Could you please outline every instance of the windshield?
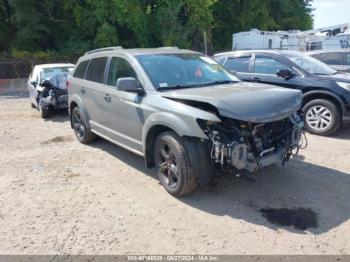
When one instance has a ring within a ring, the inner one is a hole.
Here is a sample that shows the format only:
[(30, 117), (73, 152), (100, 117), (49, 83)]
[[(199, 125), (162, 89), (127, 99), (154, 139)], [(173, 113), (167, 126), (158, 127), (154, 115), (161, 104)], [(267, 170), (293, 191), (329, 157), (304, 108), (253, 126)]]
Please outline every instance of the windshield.
[(287, 57), (296, 64), (306, 71), (312, 74), (319, 75), (332, 75), (337, 73), (338, 72), (331, 67), (318, 60), (307, 55), (299, 54), (286, 54), (286, 58)]
[(73, 67), (58, 67), (56, 68), (45, 68), (40, 72), (41, 79), (49, 79), (54, 76), (58, 74), (63, 74), (70, 75), (73, 69)]
[(240, 81), (237, 78), (228, 72), (220, 65), (215, 61), (208, 57), (198, 54), (153, 54), (151, 55), (140, 55), (136, 56), (141, 65), (146, 72), (153, 84), (158, 90), (177, 88), (196, 87), (221, 84)]

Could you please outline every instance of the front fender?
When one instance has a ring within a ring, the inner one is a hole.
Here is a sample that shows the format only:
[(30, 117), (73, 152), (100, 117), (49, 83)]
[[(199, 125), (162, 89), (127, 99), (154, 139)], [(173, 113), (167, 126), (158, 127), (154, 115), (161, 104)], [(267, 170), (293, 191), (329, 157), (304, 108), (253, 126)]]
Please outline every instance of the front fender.
[(201, 128), (199, 126), (196, 121), (195, 117), (186, 116), (182, 115), (181, 117), (169, 112), (159, 112), (153, 114), (147, 118), (144, 124), (142, 131), (142, 137), (143, 145), (145, 145), (146, 138), (149, 131), (152, 127), (159, 125), (165, 126), (171, 129), (175, 132), (181, 137), (184, 136), (201, 138), (206, 139), (208, 138)]

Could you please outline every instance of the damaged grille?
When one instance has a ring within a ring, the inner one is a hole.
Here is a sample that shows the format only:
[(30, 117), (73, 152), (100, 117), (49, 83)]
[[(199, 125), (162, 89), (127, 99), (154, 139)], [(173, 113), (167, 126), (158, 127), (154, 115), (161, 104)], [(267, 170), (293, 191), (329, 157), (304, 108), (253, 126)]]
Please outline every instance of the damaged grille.
[(228, 118), (223, 118), (221, 123), (216, 123), (198, 120), (201, 127), (210, 139), (211, 157), (215, 163), (223, 167), (233, 167), (239, 170), (246, 170), (253, 172), (260, 168), (276, 162), (286, 162), (293, 154), (294, 150), (299, 151), (303, 122), (301, 118), (297, 113), (287, 118), (276, 122), (260, 123), (253, 123), (245, 122)]

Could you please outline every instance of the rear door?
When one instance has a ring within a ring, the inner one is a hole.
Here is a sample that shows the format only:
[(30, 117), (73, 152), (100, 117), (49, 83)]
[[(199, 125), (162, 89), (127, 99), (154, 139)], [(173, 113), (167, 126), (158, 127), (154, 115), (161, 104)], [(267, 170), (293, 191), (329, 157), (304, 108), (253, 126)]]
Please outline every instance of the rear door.
[(251, 69), (252, 59), (251, 55), (245, 55), (247, 56), (233, 57), (229, 57), (227, 58), (225, 64), (224, 62), (224, 67), (237, 76), (240, 80), (245, 81), (250, 81), (251, 79), (251, 74), (250, 76)]
[(86, 99), (85, 100), (86, 91), (86, 87), (88, 84), (88, 80), (87, 82), (85, 78), (86, 76), (86, 71), (89, 64), (90, 60), (80, 61), (79, 63), (74, 71), (73, 75), (70, 81), (70, 85), (67, 91), (69, 95), (71, 95), (75, 94), (79, 97), (82, 102), (85, 109), (86, 109), (85, 103)]
[[(286, 64), (282, 62), (275, 57), (273, 57), (266, 55), (254, 55), (253, 60), (253, 67), (251, 75), (251, 81), (260, 83), (271, 84), (291, 88), (296, 88), (302, 85), (302, 80), (300, 74)], [(290, 70), (296, 75), (290, 79), (286, 79), (277, 75), (278, 70)]]
[(86, 80), (80, 88), (80, 92), (84, 98), (84, 102), (86, 110), (89, 115), (91, 127), (95, 130), (99, 132), (103, 133), (103, 129), (101, 125), (103, 121), (104, 116), (104, 112), (103, 108), (105, 105), (103, 101), (106, 91), (106, 87), (104, 84), (105, 71), (108, 57), (100, 57), (92, 58), (88, 66), (86, 76)]

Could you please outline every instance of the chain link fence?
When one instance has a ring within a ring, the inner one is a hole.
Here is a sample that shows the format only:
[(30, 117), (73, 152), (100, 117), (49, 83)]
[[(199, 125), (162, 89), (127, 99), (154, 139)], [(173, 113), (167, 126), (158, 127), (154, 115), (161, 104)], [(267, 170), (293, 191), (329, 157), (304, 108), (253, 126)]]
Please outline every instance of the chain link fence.
[(27, 82), (28, 79), (26, 78), (19, 78), (17, 79), (0, 79), (0, 97), (5, 96), (15, 96), (28, 97)]

